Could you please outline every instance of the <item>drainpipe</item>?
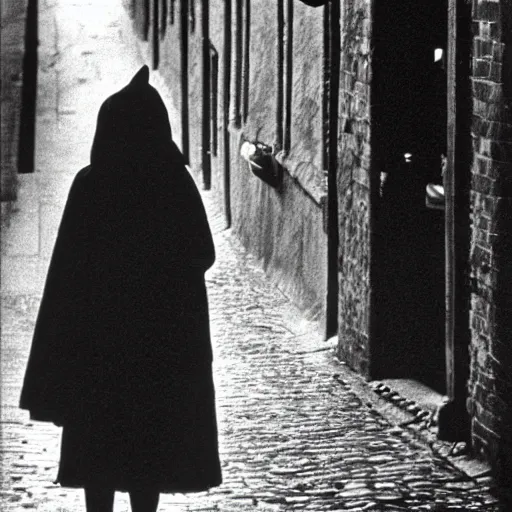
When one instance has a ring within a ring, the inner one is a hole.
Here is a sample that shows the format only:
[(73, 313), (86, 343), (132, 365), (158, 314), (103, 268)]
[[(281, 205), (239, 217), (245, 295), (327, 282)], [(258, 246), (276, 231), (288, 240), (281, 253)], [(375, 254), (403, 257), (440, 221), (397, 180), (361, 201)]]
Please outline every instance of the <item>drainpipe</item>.
[(211, 80), (210, 63), (209, 19), (209, 0), (203, 0), (202, 19), (202, 41), (203, 95), (202, 116), (203, 120), (202, 133), (202, 163), (203, 185), (205, 190), (210, 190), (211, 186), (211, 146), (210, 142), (211, 134), (211, 114), (210, 109), (211, 93), (210, 78)]
[(144, 41), (148, 41), (149, 37), (150, 21), (150, 0), (144, 0), (143, 9), (142, 33), (142, 40)]
[(152, 59), (152, 67), (154, 70), (158, 69), (160, 57), (160, 36), (159, 27), (160, 23), (159, 4), (160, 0), (153, 0), (152, 25), (152, 48), (153, 52)]
[(35, 144), (35, 132), (37, 89), (38, 61), (38, 15), (39, 9), (38, 0), (29, 0), (27, 6), (25, 32), (25, 50), (23, 62), (22, 102), (20, 116), (20, 125), (18, 155), (18, 173), (30, 173), (34, 172)]
[(226, 228), (231, 228), (231, 206), (230, 157), (230, 144), (229, 119), (231, 92), (231, 66), (232, 48), (231, 24), (232, 13), (231, 0), (225, 0), (224, 19), (224, 37), (223, 86), (224, 90), (223, 101), (223, 130), (224, 152), (224, 209), (226, 221)]
[(283, 149), (283, 137), (284, 133), (283, 118), (283, 106), (284, 92), (283, 87), (284, 65), (284, 50), (283, 45), (285, 24), (283, 0), (278, 0), (277, 5), (277, 28), (276, 53), (277, 66), (276, 75), (278, 79), (276, 99), (276, 113), (275, 122), (276, 130), (275, 143), (279, 151)]
[(182, 151), (186, 164), (190, 164), (189, 143), (189, 123), (188, 100), (188, 19), (189, 9), (188, 0), (182, 0), (180, 8), (180, 27), (181, 49), (180, 53), (181, 75), (181, 113), (182, 135)]

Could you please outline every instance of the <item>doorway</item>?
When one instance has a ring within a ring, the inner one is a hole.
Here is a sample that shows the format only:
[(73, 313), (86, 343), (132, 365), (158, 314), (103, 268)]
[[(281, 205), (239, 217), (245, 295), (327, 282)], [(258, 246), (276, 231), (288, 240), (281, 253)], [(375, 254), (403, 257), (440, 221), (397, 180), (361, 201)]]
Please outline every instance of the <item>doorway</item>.
[(376, 378), (401, 378), (418, 380), (442, 394), (446, 393), (445, 320), (445, 225), (443, 204), (427, 205), (427, 188), (428, 184), (441, 186), (446, 150), (446, 131), (447, 115), (446, 96), (447, 0), (419, 0), (415, 3), (398, 0), (376, 1), (374, 15), (374, 39), (373, 144), (381, 185), (376, 207), (375, 288), (375, 317)]

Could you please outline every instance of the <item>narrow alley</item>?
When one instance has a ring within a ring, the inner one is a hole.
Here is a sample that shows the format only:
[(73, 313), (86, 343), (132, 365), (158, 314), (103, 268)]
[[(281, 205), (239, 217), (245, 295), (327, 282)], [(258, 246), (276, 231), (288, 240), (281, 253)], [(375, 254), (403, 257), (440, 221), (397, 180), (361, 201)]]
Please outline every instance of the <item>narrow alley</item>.
[[(381, 415), (359, 391), (362, 380), (335, 358), (333, 343), (325, 342), (310, 323), (300, 317), (284, 295), (267, 280), (257, 261), (249, 257), (225, 225), (209, 192), (202, 192), (216, 242), (217, 262), (207, 274), (211, 321), (223, 484), (209, 492), (185, 495), (161, 495), (160, 512), (269, 510), (373, 510), (498, 510), (489, 476), (471, 478), (434, 452), (408, 428), (397, 426)], [(1, 458), (2, 462), (1, 501), (3, 511), (76, 512), (84, 510), (83, 491), (63, 488), (53, 484), (59, 459), (60, 428), (32, 421), (17, 406), (32, 333), (56, 232), (70, 183), (78, 170), (87, 165), (98, 108), (105, 98), (126, 84), (141, 65), (136, 52), (127, 45), (122, 31), (126, 21), (120, 0), (39, 0), (39, 64), (36, 133), (35, 173), (19, 175), (19, 200), (2, 206)], [(128, 495), (117, 493), (115, 512), (129, 511)]]

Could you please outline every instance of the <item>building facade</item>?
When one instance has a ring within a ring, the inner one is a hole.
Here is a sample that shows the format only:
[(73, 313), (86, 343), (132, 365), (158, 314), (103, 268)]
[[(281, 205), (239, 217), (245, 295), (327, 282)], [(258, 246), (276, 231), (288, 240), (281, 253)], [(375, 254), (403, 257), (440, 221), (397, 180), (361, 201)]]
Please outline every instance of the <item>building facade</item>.
[(141, 51), (166, 86), (180, 124), (172, 129), (191, 167), (222, 205), (227, 223), (262, 264), (275, 283), (321, 326), (326, 336), (339, 335), (339, 356), (368, 379), (405, 378), (418, 380), (448, 396), (447, 405), (440, 411), (439, 436), (447, 440), (470, 440), (475, 454), (492, 462), (498, 472), (512, 466), (512, 449), (507, 432), (512, 429), (512, 286), (512, 0), (420, 0), (413, 3), (396, 0), (125, 0)]

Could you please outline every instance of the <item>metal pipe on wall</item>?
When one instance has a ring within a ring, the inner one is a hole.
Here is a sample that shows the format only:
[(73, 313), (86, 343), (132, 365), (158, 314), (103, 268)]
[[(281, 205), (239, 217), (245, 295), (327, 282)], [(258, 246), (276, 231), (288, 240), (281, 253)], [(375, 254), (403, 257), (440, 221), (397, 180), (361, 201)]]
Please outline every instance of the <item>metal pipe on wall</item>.
[(38, 0), (29, 0), (27, 6), (27, 12), (25, 30), (25, 51), (23, 59), (23, 70), (22, 95), (20, 118), (18, 158), (18, 173), (34, 173), (36, 114), (37, 90), (38, 60), (38, 20), (39, 4)]
[(251, 22), (251, 0), (245, 0), (245, 22), (244, 27), (243, 56), (243, 71), (242, 76), (243, 80), (242, 87), (242, 107), (241, 105), (242, 112), (241, 119), (242, 123), (246, 123), (249, 109), (249, 96), (250, 68), (249, 64), (250, 60), (250, 44)]
[(286, 20), (287, 28), (286, 34), (285, 63), (285, 68), (284, 72), (286, 79), (285, 78), (284, 99), (284, 117), (283, 140), (283, 148), (285, 152), (289, 152), (291, 148), (292, 105), (293, 87), (293, 25), (294, 15), (293, 0), (288, 0)]
[(229, 119), (231, 92), (231, 47), (232, 43), (231, 26), (232, 11), (231, 4), (231, 0), (225, 0), (224, 9), (223, 59), (223, 86), (224, 90), (223, 99), (223, 123), (224, 155), (224, 210), (227, 228), (231, 227), (231, 207), (230, 166), (230, 144)]
[(276, 60), (277, 91), (276, 98), (276, 113), (275, 122), (276, 130), (275, 143), (279, 151), (283, 148), (283, 141), (284, 131), (283, 117), (284, 107), (283, 103), (284, 97), (284, 45), (285, 23), (283, 0), (277, 0), (277, 23)]
[(160, 0), (153, 0), (152, 27), (152, 48), (153, 52), (152, 59), (152, 67), (154, 70), (158, 69), (160, 56), (159, 31), (160, 19), (159, 6)]
[(182, 135), (182, 151), (186, 163), (190, 164), (189, 139), (189, 123), (188, 100), (189, 89), (188, 84), (188, 13), (189, 9), (188, 0), (181, 0), (180, 19), (180, 29), (181, 49), (180, 54), (181, 76), (181, 113)]
[(202, 28), (202, 66), (203, 72), (202, 103), (202, 165), (203, 185), (206, 190), (211, 189), (211, 111), (210, 107), (211, 91), (210, 47), (209, 34), (209, 0), (202, 0), (202, 16), (201, 20)]

